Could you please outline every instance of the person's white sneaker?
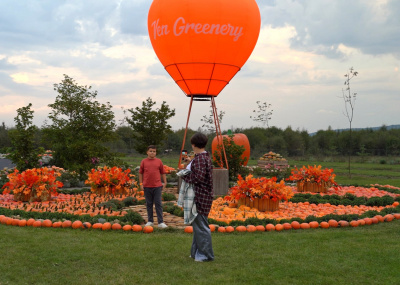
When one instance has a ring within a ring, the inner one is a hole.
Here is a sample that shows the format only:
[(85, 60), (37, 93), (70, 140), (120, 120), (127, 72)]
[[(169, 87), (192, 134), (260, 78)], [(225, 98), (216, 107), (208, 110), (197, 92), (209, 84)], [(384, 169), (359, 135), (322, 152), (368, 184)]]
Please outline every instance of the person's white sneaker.
[(162, 223), (157, 226), (160, 228), (167, 228), (168, 226), (164, 223)]
[(151, 222), (148, 222), (144, 225), (147, 226), (152, 226), (155, 225)]

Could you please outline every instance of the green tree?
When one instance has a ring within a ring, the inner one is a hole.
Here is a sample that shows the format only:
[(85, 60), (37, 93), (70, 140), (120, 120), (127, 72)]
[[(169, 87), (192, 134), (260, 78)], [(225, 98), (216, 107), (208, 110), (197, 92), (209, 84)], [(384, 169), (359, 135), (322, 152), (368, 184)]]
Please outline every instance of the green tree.
[[(245, 147), (241, 145), (236, 144), (233, 139), (234, 135), (232, 134), (227, 137), (223, 137), (223, 142), (225, 150), (227, 161), (229, 168), (229, 180), (237, 180), (237, 177), (241, 170), (246, 159), (241, 157), (245, 150)], [(217, 150), (215, 150), (213, 154), (214, 158), (215, 158), (213, 162), (214, 166), (221, 167), (220, 162), (221, 160), (224, 167), (226, 167), (225, 162), (225, 158), (223, 150), (221, 145), (218, 145)]]
[(91, 91), (91, 86), (80, 86), (70, 77), (65, 74), (62, 82), (58, 84), (54, 84), (54, 89), (58, 94), (54, 103), (48, 105), (52, 110), (48, 117), (53, 123), (44, 127), (44, 136), (51, 144), (52, 150), (55, 151), (54, 156), (54, 164), (67, 169), (78, 171), (80, 175), (83, 175), (92, 168), (96, 159), (111, 164), (113, 160), (113, 156), (108, 147), (104, 146), (104, 143), (115, 140), (115, 134), (114, 130), (115, 126), (114, 115), (110, 103), (102, 104), (95, 100), (97, 95), (97, 91)]
[(2, 122), (2, 124), (0, 126), (0, 150), (3, 149), (13, 146), (11, 144), (11, 140), (9, 136), (9, 131), (10, 131), (6, 126), (4, 122)]
[(167, 138), (167, 134), (172, 130), (171, 126), (166, 122), (175, 115), (175, 109), (171, 110), (164, 100), (160, 108), (153, 110), (153, 106), (157, 103), (149, 97), (142, 104), (141, 108), (137, 107), (134, 109), (129, 109), (126, 111), (130, 112), (130, 117), (125, 118), (132, 128), (134, 132), (133, 137), (135, 141), (134, 149), (141, 154), (145, 154), (149, 145), (159, 145)]
[(32, 123), (34, 110), (31, 110), (32, 105), (30, 102), (28, 106), (17, 109), (17, 115), (14, 119), (16, 125), (16, 129), (10, 131), (10, 134), (12, 146), (12, 151), (8, 156), (13, 162), (16, 166), (18, 170), (23, 171), (30, 168), (34, 168), (39, 166), (38, 155), (45, 150), (42, 148), (37, 148), (34, 143), (37, 127)]
[[(207, 135), (208, 134), (216, 134), (216, 133), (213, 110), (210, 110), (209, 116), (203, 115), (202, 119), (199, 120), (203, 122), (202, 128), (206, 128)], [(217, 114), (219, 123), (220, 125), (225, 114), (225, 112), (224, 111), (220, 111), (218, 115)]]

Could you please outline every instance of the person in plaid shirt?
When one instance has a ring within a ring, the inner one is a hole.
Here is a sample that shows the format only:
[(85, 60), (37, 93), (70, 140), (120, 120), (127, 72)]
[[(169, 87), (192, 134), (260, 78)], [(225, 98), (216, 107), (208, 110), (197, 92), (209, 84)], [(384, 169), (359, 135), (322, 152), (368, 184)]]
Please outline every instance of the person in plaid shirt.
[(213, 200), (213, 192), (212, 165), (210, 155), (205, 149), (208, 139), (204, 134), (197, 133), (192, 136), (191, 140), (192, 148), (195, 154), (194, 159), (190, 161), (188, 168), (192, 171), (188, 175), (181, 177), (184, 181), (193, 185), (195, 195), (194, 200), (198, 214), (192, 223), (193, 229), (193, 239), (190, 257), (199, 262), (214, 260), (214, 254), (212, 246), (211, 233), (208, 222), (208, 217)]

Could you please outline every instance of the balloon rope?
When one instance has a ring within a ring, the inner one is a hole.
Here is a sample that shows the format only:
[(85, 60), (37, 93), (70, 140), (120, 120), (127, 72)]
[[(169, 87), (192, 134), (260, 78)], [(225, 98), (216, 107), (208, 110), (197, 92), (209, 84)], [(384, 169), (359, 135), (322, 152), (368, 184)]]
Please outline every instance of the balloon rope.
[[(217, 141), (217, 145), (222, 145), (222, 147), (225, 159), (226, 167), (226, 169), (229, 169), (228, 163), (222, 136), (219, 120), (216, 106), (214, 98), (212, 95), (211, 100), (212, 107), (214, 119), (216, 130)], [(221, 154), (220, 161), (220, 165), (222, 168), (223, 164), (222, 159), (222, 155)]]
[(191, 95), (191, 97), (189, 109), (188, 113), (186, 126), (184, 136), (182, 145), (180, 153), (180, 156), (178, 164), (178, 169), (180, 169), (180, 165), (182, 160), (182, 152), (184, 148), (186, 137), (188, 127), (189, 119), (191, 111), (193, 100), (193, 95)]

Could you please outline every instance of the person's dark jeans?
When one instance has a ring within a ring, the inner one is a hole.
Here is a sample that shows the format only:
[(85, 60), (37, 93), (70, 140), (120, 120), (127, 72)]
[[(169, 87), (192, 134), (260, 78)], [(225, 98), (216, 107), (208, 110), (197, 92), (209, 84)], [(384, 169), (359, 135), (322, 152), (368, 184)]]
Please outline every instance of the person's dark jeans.
[(153, 205), (155, 205), (158, 223), (159, 224), (163, 223), (163, 219), (162, 196), (162, 186), (158, 187), (144, 187), (144, 192), (146, 203), (147, 212), (148, 218), (148, 222), (154, 222), (153, 215)]

